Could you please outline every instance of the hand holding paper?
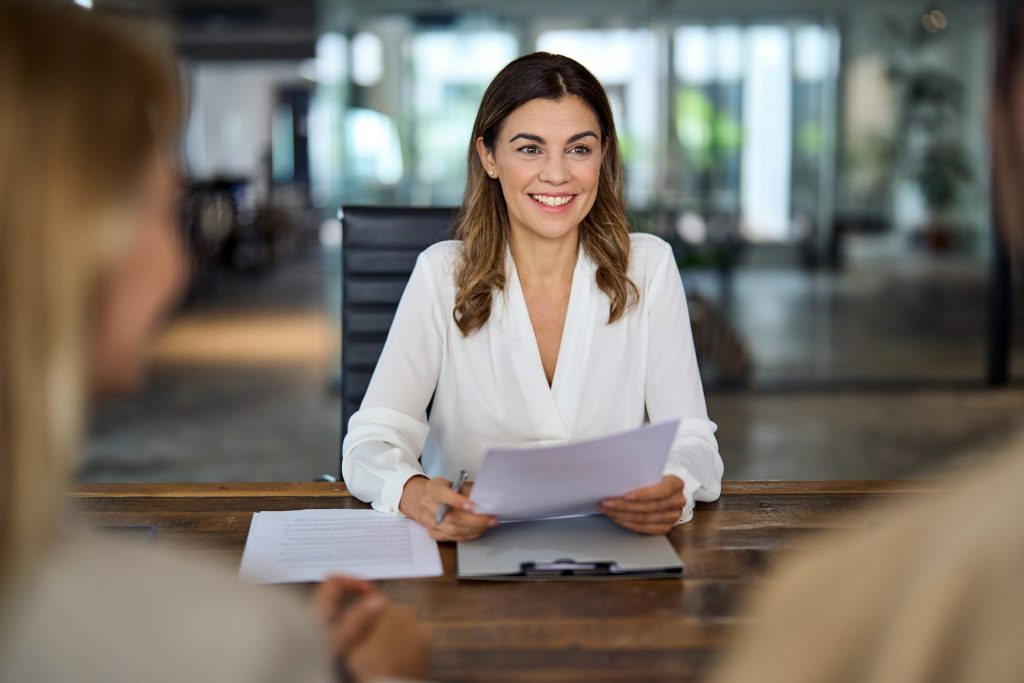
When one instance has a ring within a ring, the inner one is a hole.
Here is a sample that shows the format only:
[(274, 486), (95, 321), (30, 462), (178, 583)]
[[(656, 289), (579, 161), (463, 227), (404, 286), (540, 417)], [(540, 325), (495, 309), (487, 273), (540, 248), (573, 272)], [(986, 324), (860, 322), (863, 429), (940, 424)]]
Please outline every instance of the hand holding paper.
[(654, 535), (667, 534), (679, 520), (686, 502), (683, 480), (673, 475), (665, 475), (657, 484), (635, 490), (623, 497), (606, 499), (600, 503), (599, 510), (619, 525), (633, 532)]
[(479, 513), (495, 515), (504, 522), (597, 514), (601, 500), (619, 497), (633, 490), (655, 484), (662, 480), (662, 472), (678, 426), (677, 420), (643, 426), (638, 429), (594, 440), (532, 449), (492, 449), (488, 451), (476, 478), (471, 497)]

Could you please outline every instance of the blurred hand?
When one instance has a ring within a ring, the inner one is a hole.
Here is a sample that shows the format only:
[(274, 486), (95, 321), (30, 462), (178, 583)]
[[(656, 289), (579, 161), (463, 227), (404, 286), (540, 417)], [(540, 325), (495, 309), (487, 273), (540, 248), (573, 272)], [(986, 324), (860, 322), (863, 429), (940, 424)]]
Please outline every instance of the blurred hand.
[[(451, 481), (441, 477), (427, 478), (423, 476), (417, 476), (407, 480), (399, 506), (402, 513), (427, 529), (433, 539), (440, 541), (465, 541), (477, 538), (490, 528), (499, 524), (496, 517), (475, 513), (473, 503), (467, 498), (472, 486), (468, 483), (459, 493), (451, 490)], [(439, 526), (435, 523), (438, 504), (446, 503), (452, 507)]]
[(429, 636), (425, 628), (416, 621), (413, 610), (409, 606), (392, 604), (380, 614), (371, 632), (351, 653), (347, 661), (348, 669), (359, 682), (369, 681), (379, 677), (392, 677), (414, 679), (421, 679), (426, 676), (429, 664)]
[(395, 677), (422, 678), (426, 673), (429, 656), (429, 639), (424, 628), (417, 623), (410, 608), (396, 605), (375, 590), (369, 582), (347, 577), (329, 577), (319, 586), (314, 597), (314, 608), (327, 633), (328, 645), (333, 660), (345, 668), (359, 682), (379, 677)]
[(632, 491), (620, 497), (606, 499), (599, 504), (598, 510), (621, 526), (634, 532), (653, 535), (667, 534), (679, 519), (686, 502), (683, 481), (677, 477), (666, 474), (658, 484)]

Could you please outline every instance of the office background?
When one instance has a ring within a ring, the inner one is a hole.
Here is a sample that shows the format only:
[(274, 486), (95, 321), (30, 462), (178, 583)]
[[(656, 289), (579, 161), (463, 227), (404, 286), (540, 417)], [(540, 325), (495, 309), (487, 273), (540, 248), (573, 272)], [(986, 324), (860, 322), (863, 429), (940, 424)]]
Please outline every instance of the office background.
[[(986, 118), (992, 66), (990, 10), (986, 2), (841, 2), (837, 0), (506, 3), (449, 1), (81, 0), (93, 10), (141, 17), (162, 26), (176, 46), (191, 102), (182, 156), (188, 180), (181, 220), (195, 270), (190, 294), (155, 344), (152, 381), (143, 394), (103, 405), (96, 413), (82, 477), (86, 481), (303, 480), (338, 471), (341, 250), (336, 208), (349, 204), (453, 206), (460, 201), (469, 131), (483, 88), (503, 65), (519, 54), (540, 48), (576, 57), (596, 74), (611, 95), (627, 161), (626, 195), (635, 229), (661, 234), (675, 248), (700, 336), (702, 373), (729, 478), (878, 478), (926, 475), (968, 445), (998, 440), (1020, 421), (1024, 344), (997, 323), (1024, 321), (1019, 272), (993, 247)], [(999, 292), (1010, 295), (1009, 315), (1000, 316)]]

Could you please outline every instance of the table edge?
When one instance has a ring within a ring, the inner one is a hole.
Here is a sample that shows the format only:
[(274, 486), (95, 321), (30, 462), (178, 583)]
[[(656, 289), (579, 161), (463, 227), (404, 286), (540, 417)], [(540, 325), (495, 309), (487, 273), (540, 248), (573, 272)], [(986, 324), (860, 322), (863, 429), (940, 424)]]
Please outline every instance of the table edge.
[[(306, 498), (351, 497), (344, 483), (312, 482), (234, 482), (212, 483), (180, 482), (156, 483), (126, 482), (122, 483), (82, 483), (71, 486), (70, 497), (77, 499), (104, 498), (155, 498), (164, 497), (219, 498), (302, 497)], [(934, 491), (943, 489), (941, 482), (922, 480), (764, 480), (748, 481), (728, 480), (722, 482), (722, 496), (824, 494), (885, 494)]]

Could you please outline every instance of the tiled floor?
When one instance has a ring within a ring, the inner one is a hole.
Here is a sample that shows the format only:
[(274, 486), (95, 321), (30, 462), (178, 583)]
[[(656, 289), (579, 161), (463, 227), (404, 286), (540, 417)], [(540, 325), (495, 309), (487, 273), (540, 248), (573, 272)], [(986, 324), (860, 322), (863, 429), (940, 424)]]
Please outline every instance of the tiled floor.
[(337, 474), (341, 419), (340, 403), (328, 386), (331, 351), (331, 325), (322, 307), (322, 265), (316, 257), (297, 259), (265, 279), (221, 279), (213, 295), (181, 311), (155, 343), (150, 380), (142, 394), (101, 404), (94, 413), (92, 434), (80, 477), (88, 481), (257, 481), (310, 480), (321, 473)]
[[(720, 280), (706, 273), (686, 274), (688, 291), (702, 293), (724, 305), (728, 317), (747, 339), (755, 359), (755, 383), (763, 387), (791, 384), (924, 381), (976, 381), (985, 375), (988, 275), (985, 264), (908, 259), (904, 262), (849, 266), (839, 277), (830, 273), (776, 268), (739, 269), (731, 284), (731, 293), (724, 294)], [(1014, 348), (1014, 364), (1019, 378), (1024, 379), (1024, 335), (1019, 335)], [(1024, 306), (1020, 307), (1016, 328), (1024, 330)]]
[[(340, 423), (339, 401), (328, 388), (331, 325), (323, 305), (323, 266), (316, 255), (295, 260), (265, 280), (224, 279), (214, 297), (179, 314), (157, 343), (152, 380), (143, 394), (98, 407), (81, 477), (90, 481), (308, 480), (322, 473), (336, 473)], [(781, 270), (742, 270), (734, 284), (730, 313), (747, 335), (758, 363), (757, 382), (777, 387), (782, 380), (891, 379), (979, 380), (983, 369), (985, 271), (948, 264), (937, 268), (883, 268), (854, 270), (839, 278)], [(1024, 422), (1024, 386), (995, 392), (979, 387), (918, 389), (903, 387), (855, 391), (830, 389), (740, 392), (709, 391), (709, 414), (719, 425), (719, 439), (729, 478), (886, 478), (926, 474), (964, 451), (998, 442)], [(715, 282), (690, 279), (714, 297)], [(1018, 343), (1016, 369), (1024, 371), (1024, 356)]]
[(762, 394), (711, 394), (708, 399), (710, 415), (719, 425), (720, 449), (726, 464), (726, 478), (741, 479), (864, 479), (930, 476), (959, 456), (976, 457), (999, 444), (1024, 425), (1024, 388), (1008, 390), (940, 390), (828, 393)]

